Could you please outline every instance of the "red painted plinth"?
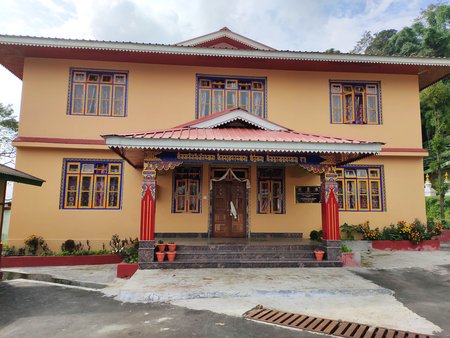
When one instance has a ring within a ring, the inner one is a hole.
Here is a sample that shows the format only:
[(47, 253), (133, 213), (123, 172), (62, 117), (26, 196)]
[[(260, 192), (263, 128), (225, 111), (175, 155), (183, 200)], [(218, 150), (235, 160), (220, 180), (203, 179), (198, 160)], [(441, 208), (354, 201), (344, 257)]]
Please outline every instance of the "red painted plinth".
[(119, 263), (117, 266), (117, 277), (120, 278), (128, 278), (132, 277), (137, 270), (138, 268), (138, 264), (136, 263)]
[(75, 256), (21, 256), (1, 257), (1, 265), (3, 268), (14, 267), (26, 267), (49, 266), (61, 266), (84, 265), (91, 265), (114, 264), (120, 263), (123, 258), (119, 255), (97, 255)]
[(440, 240), (426, 240), (416, 244), (406, 240), (399, 241), (379, 240), (372, 240), (372, 249), (394, 251), (398, 250), (411, 251), (431, 251), (440, 250)]
[(341, 253), (343, 267), (355, 267), (359, 266), (359, 263), (355, 260), (354, 253), (352, 252), (344, 252), (346, 253)]
[(443, 230), (442, 234), (438, 237), (439, 241), (444, 242), (450, 242), (450, 230)]

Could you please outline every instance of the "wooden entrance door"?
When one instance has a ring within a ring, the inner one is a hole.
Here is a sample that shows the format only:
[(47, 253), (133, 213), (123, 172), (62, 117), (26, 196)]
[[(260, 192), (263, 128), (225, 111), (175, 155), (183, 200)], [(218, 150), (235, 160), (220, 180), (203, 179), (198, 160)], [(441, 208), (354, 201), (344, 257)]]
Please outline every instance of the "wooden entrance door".
[(218, 182), (213, 182), (212, 209), (213, 233), (213, 237), (245, 237), (246, 217), (246, 186), (245, 182), (231, 181), (222, 181)]

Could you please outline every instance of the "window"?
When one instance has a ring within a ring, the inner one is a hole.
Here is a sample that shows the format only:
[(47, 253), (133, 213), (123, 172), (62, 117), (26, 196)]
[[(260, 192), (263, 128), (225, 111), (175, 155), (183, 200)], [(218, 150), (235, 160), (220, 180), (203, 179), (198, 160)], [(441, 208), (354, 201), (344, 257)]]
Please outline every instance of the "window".
[(78, 160), (64, 159), (63, 186), (61, 209), (120, 209), (122, 173), (122, 162), (113, 160), (109, 161), (97, 160)]
[(205, 117), (213, 113), (237, 107), (242, 108), (262, 118), (266, 117), (265, 107), (266, 87), (266, 80), (263, 78), (259, 79), (253, 78), (231, 78), (221, 77), (199, 76), (197, 78), (198, 87), (197, 100), (197, 118)]
[(201, 213), (201, 171), (200, 167), (177, 167), (173, 173), (173, 213)]
[(362, 166), (358, 167), (349, 167), (345, 166), (336, 168), (338, 188), (337, 198), (340, 211), (384, 211), (384, 207), (382, 190), (383, 184), (383, 167), (379, 166), (373, 167), (366, 167)]
[(363, 82), (359, 83), (341, 82), (335, 82), (331, 81), (330, 87), (331, 124), (370, 124), (374, 125), (381, 124), (380, 101), (380, 86), (379, 82)]
[(283, 168), (257, 168), (258, 192), (258, 213), (263, 214), (281, 214), (285, 213), (284, 202), (284, 172)]
[(126, 104), (127, 73), (123, 72), (112, 72), (88, 70), (71, 70), (71, 81), (69, 99), (69, 115), (107, 116), (120, 117), (125, 116)]

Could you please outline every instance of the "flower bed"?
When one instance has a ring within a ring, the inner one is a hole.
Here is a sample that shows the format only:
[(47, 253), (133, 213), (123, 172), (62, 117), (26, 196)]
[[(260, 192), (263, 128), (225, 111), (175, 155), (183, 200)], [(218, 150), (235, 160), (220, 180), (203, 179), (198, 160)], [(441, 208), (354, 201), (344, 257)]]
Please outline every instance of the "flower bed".
[(61, 266), (84, 265), (116, 264), (122, 262), (122, 256), (115, 254), (108, 254), (106, 255), (90, 255), (68, 256), (15, 256), (1, 257), (1, 262), (0, 266), (4, 268), (15, 267), (27, 267), (50, 266)]
[(373, 240), (372, 245), (373, 249), (382, 250), (395, 251), (399, 250), (414, 251), (431, 251), (440, 250), (440, 240), (425, 240), (420, 242), (416, 244), (408, 240), (401, 240), (397, 241), (387, 240)]

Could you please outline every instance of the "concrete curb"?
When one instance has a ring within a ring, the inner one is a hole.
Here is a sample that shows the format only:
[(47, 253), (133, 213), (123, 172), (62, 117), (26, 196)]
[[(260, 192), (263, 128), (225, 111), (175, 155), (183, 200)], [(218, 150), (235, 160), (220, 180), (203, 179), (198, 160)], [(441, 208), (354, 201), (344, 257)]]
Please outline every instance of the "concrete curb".
[(7, 280), (22, 279), (39, 281), (71, 286), (76, 286), (94, 289), (102, 289), (108, 286), (107, 284), (88, 282), (78, 281), (55, 277), (49, 274), (44, 274), (28, 273), (13, 271), (3, 271), (3, 280)]

